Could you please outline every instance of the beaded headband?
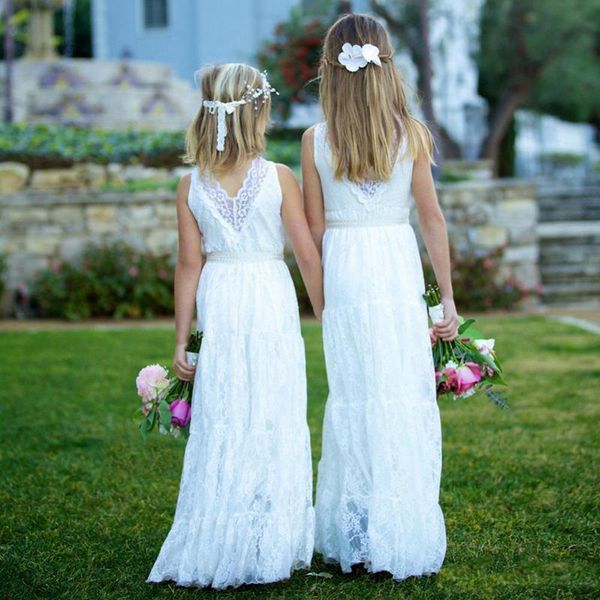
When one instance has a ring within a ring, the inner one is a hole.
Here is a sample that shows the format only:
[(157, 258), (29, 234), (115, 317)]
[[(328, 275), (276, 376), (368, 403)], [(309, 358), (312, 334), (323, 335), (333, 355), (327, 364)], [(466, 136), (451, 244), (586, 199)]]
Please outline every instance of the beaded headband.
[(240, 106), (245, 104), (254, 103), (254, 110), (258, 112), (258, 105), (259, 99), (262, 95), (262, 104), (266, 103), (267, 99), (272, 93), (279, 94), (275, 88), (270, 84), (267, 78), (267, 71), (262, 71), (261, 76), (262, 86), (257, 88), (252, 87), (249, 83), (245, 83), (246, 89), (243, 95), (239, 100), (224, 102), (217, 100), (203, 100), (202, 107), (206, 108), (210, 114), (217, 114), (217, 134), (216, 149), (220, 152), (224, 150), (224, 144), (227, 131), (226, 115), (231, 114)]

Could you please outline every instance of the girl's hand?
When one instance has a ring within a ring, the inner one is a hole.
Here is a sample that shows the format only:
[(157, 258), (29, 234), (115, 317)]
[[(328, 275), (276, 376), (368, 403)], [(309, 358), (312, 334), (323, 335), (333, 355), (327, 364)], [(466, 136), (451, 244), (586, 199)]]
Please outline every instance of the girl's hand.
[(459, 323), (457, 311), (453, 299), (446, 297), (442, 297), (441, 302), (444, 308), (444, 320), (441, 322), (433, 325), (433, 329), (435, 334), (445, 341), (451, 341), (458, 337), (458, 327)]
[(175, 349), (175, 353), (173, 361), (173, 368), (178, 378), (184, 381), (192, 381), (195, 374), (195, 368), (190, 366), (187, 362), (187, 359), (185, 350), (186, 344), (178, 344)]

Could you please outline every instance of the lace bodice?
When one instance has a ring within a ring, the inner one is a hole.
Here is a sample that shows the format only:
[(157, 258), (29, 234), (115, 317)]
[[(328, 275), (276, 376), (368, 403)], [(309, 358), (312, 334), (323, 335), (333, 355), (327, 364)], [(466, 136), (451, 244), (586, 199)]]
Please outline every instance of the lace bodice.
[(410, 155), (404, 155), (406, 140), (402, 140), (399, 156), (389, 181), (366, 181), (359, 183), (353, 183), (346, 178), (335, 180), (330, 145), (328, 141), (326, 123), (318, 123), (314, 130), (314, 152), (316, 166), (320, 176), (323, 192), (326, 220), (331, 221), (362, 221), (372, 219), (403, 219), (408, 217), (412, 201), (410, 191), (413, 161)]
[(258, 156), (252, 163), (240, 189), (234, 197), (230, 196), (210, 174), (201, 174), (196, 167), (192, 172), (188, 204), (197, 221), (203, 236), (204, 248), (207, 253), (216, 252), (247, 253), (251, 252), (282, 253), (284, 246), (284, 235), (281, 213), (282, 194), (275, 164)]

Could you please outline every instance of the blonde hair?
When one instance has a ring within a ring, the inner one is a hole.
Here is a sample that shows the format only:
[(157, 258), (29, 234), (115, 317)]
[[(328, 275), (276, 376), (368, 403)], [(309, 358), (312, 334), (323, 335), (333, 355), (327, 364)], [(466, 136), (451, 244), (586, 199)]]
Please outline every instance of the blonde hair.
[[(420, 121), (410, 114), (400, 74), (392, 59), (393, 49), (390, 38), (384, 26), (372, 17), (362, 14), (348, 14), (340, 18), (331, 26), (326, 35), (319, 69), (320, 85), (320, 100), (327, 125), (333, 155), (335, 176), (338, 180), (344, 176), (355, 182), (367, 180), (388, 180), (398, 156), (401, 139), (405, 135), (408, 153), (414, 158), (423, 154), (433, 163), (433, 140), (428, 128)], [(380, 52), (381, 67), (371, 63), (355, 72), (349, 71), (337, 60), (344, 43), (363, 45), (367, 43), (377, 46)]]
[[(217, 116), (201, 105), (186, 133), (186, 151), (183, 157), (184, 163), (197, 165), (201, 171), (219, 174), (227, 170), (241, 167), (249, 160), (264, 153), (265, 149), (265, 133), (269, 120), (271, 104), (269, 94), (239, 106), (230, 114), (226, 114), (227, 130), (223, 151), (218, 151), (216, 147), (217, 133)], [(254, 67), (239, 63), (228, 63), (205, 68), (201, 73), (200, 89), (203, 100), (227, 102), (237, 101), (248, 97), (248, 88), (263, 88), (263, 75)]]

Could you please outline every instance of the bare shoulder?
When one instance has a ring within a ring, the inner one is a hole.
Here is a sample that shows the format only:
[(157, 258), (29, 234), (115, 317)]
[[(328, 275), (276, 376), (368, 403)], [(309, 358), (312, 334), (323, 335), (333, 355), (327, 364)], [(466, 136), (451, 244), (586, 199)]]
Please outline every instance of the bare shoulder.
[(177, 204), (187, 204), (187, 200), (191, 184), (191, 172), (180, 177), (177, 188)]
[(280, 163), (275, 163), (279, 180), (283, 190), (294, 188), (298, 186), (298, 182), (295, 174), (291, 168), (284, 164)]
[(297, 179), (292, 169), (288, 166), (284, 164), (280, 163), (275, 163), (275, 164), (280, 180), (288, 180), (288, 181)]
[(309, 144), (313, 145), (315, 132), (316, 125), (312, 125), (312, 126), (305, 130), (303, 134), (302, 135), (302, 145)]

